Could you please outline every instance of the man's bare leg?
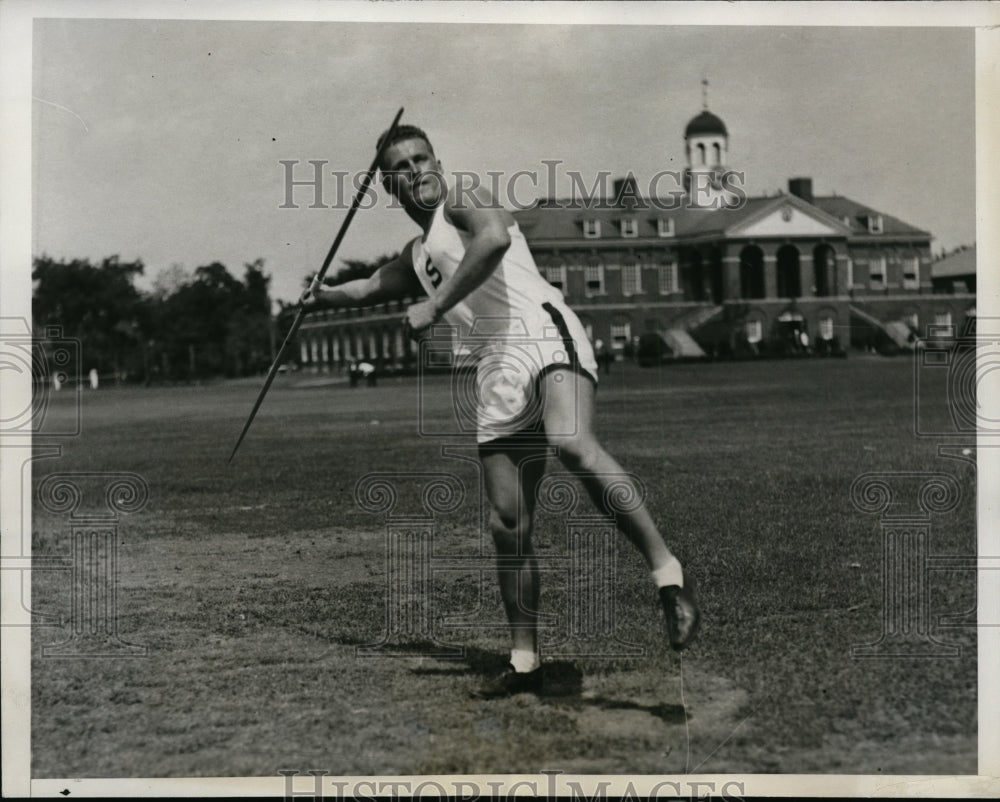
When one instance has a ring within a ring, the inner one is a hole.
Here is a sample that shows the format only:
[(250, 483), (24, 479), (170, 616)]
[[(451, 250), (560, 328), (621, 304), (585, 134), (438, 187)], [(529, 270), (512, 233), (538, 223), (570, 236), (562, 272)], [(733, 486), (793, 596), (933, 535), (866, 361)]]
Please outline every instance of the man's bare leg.
[(531, 533), (538, 485), (544, 473), (547, 450), (544, 446), (521, 447), (486, 444), (480, 447), (480, 458), (484, 468), (486, 494), (491, 506), (490, 529), (497, 552), (497, 566), (500, 591), (510, 628), (512, 645), (511, 662), (514, 672), (533, 676), (526, 682), (507, 674), (489, 683), (474, 694), (481, 699), (503, 696), (523, 690), (540, 690), (538, 638), (539, 571), (531, 542)]
[(549, 371), (543, 378), (545, 430), (550, 443), (559, 449), (558, 455), (563, 464), (581, 480), (595, 505), (615, 521), (618, 527), (638, 549), (652, 570), (670, 562), (673, 558), (644, 503), (608, 505), (608, 493), (633, 493), (632, 497), (638, 499), (638, 490), (620, 464), (599, 444), (594, 429), (594, 384), (572, 369), (562, 368)]
[[(651, 571), (666, 613), (671, 645), (676, 649), (683, 649), (696, 635), (700, 618), (693, 596), (693, 582), (684, 572), (677, 558), (671, 553), (632, 480), (620, 465), (598, 442), (594, 429), (594, 409), (595, 387), (592, 381), (569, 367), (561, 367), (549, 371), (542, 377), (543, 417), (548, 442), (559, 448), (558, 455), (562, 463), (582, 481), (595, 506), (615, 521), (617, 526), (639, 550)], [(612, 497), (627, 499), (626, 503), (609, 503)]]

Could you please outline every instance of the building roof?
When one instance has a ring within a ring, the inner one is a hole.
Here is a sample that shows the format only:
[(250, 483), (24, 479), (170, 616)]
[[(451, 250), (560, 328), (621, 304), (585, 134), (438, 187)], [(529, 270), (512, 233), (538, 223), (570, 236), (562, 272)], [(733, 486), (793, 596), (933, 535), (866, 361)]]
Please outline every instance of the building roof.
[[(674, 238), (720, 235), (761, 212), (780, 198), (794, 198), (790, 195), (749, 197), (739, 208), (699, 209), (665, 199), (654, 203), (645, 198), (634, 207), (617, 206), (608, 199), (596, 199), (588, 202), (564, 199), (546, 199), (525, 210), (516, 212), (515, 217), (529, 242), (544, 241), (549, 244), (563, 240), (568, 245), (615, 241), (627, 244), (631, 239), (622, 237), (620, 226), (623, 219), (635, 219), (637, 226), (637, 239), (668, 239), (659, 237), (658, 220), (672, 220)], [(850, 229), (850, 235), (880, 237), (909, 236), (930, 239), (930, 234), (895, 218), (843, 197), (817, 197), (812, 205)], [(600, 237), (586, 239), (582, 236), (584, 220), (596, 220), (601, 222)], [(881, 214), (883, 222), (882, 235), (869, 234), (866, 219), (867, 214)], [(795, 197), (795, 203), (808, 206), (807, 202)]]
[[(679, 236), (692, 228), (696, 219), (712, 213), (684, 207), (665, 209), (646, 201), (634, 207), (616, 206), (611, 201), (602, 199), (588, 202), (559, 199), (548, 199), (526, 210), (515, 213), (515, 219), (529, 241), (552, 240), (582, 241), (584, 220), (597, 220), (601, 223), (600, 236), (589, 241), (622, 240), (620, 226), (622, 219), (633, 219), (637, 222), (637, 238), (658, 238), (658, 219), (673, 220), (674, 236)], [(659, 206), (676, 205), (663, 201)]]
[(976, 274), (976, 246), (961, 249), (933, 263), (931, 269), (931, 278), (944, 278), (969, 276)]
[(766, 206), (775, 202), (775, 197), (762, 197), (749, 198), (737, 208), (722, 208), (717, 210), (705, 211), (689, 220), (690, 228), (684, 231), (683, 235), (705, 235), (713, 233), (721, 234), (728, 229), (754, 216)]
[(685, 138), (695, 135), (708, 134), (717, 134), (728, 135), (726, 127), (723, 121), (717, 116), (707, 110), (704, 110), (690, 121), (685, 130)]
[(901, 220), (842, 196), (823, 196), (813, 198), (813, 204), (830, 215), (840, 220), (850, 228), (852, 236), (863, 236), (869, 234), (866, 218), (870, 214), (881, 215), (883, 223), (881, 236), (910, 236), (922, 238), (930, 238), (930, 233), (906, 223)]

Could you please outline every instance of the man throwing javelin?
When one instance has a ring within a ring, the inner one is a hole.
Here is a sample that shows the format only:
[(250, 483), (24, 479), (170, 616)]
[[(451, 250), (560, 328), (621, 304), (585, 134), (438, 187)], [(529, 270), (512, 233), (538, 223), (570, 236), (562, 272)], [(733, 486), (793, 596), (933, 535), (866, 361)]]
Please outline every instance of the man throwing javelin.
[[(538, 646), (539, 569), (530, 543), (536, 494), (552, 446), (564, 466), (581, 480), (592, 500), (638, 549), (649, 567), (665, 613), (670, 647), (681, 651), (694, 640), (700, 621), (693, 581), (667, 547), (644, 504), (630, 504), (626, 510), (608, 502), (617, 491), (638, 499), (634, 484), (615, 459), (601, 446), (594, 433), (594, 400), (599, 369), (583, 327), (558, 290), (542, 278), (514, 218), (481, 188), (460, 194), (448, 186), (427, 134), (415, 126), (403, 125), (396, 128), (379, 164), (383, 183), (422, 231), (397, 257), (367, 278), (330, 286), (313, 283), (300, 299), (308, 306), (355, 307), (373, 305), (426, 292), (428, 297), (408, 307), (404, 322), (413, 337), (423, 337), (439, 320), (457, 328), (460, 340), (475, 340), (477, 361), (477, 438), (490, 510), (490, 529), (496, 549), (499, 584), (512, 640), (510, 668), (473, 694), (484, 699), (543, 690), (543, 675)], [(530, 364), (525, 365), (525, 342), (529, 343)]]

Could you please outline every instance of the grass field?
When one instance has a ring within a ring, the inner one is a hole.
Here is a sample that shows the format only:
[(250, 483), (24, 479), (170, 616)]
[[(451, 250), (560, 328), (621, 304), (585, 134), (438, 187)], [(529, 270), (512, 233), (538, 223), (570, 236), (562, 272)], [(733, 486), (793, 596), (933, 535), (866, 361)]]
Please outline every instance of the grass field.
[[(465, 567), (433, 573), (434, 626), (443, 639), (466, 648), (458, 660), (427, 657), (423, 637), (395, 639), (401, 657), (358, 657), (358, 647), (378, 642), (386, 630), (386, 521), (354, 503), (354, 483), (368, 472), (444, 472), (460, 477), (468, 492), (464, 504), (434, 521), (434, 557), (475, 563), (483, 545), (475, 463), (441, 454), (442, 439), (418, 436), (417, 379), (388, 379), (375, 388), (307, 381), (301, 374), (280, 376), (233, 465), (225, 463), (257, 391), (260, 380), (162, 389), (116, 389), (84, 393), (83, 434), (65, 442), (63, 456), (34, 463), (34, 482), (53, 472), (133, 472), (146, 478), (150, 503), (119, 523), (118, 631), (123, 639), (148, 648), (144, 658), (42, 658), (41, 647), (66, 639), (69, 627), (35, 629), (32, 662), (33, 777), (274, 776), (279, 769), (325, 769), (332, 774), (526, 773), (549, 769), (575, 773), (976, 773), (976, 644), (974, 627), (931, 628), (936, 639), (963, 647), (958, 659), (852, 659), (850, 647), (878, 640), (883, 619), (882, 542), (878, 519), (854, 509), (849, 492), (855, 477), (867, 472), (932, 471), (952, 474), (964, 493), (956, 510), (932, 519), (930, 553), (968, 556), (975, 552), (975, 470), (970, 463), (936, 457), (936, 443), (913, 437), (913, 367), (907, 359), (683, 365), (647, 370), (617, 364), (598, 392), (598, 425), (606, 446), (647, 485), (651, 510), (680, 557), (699, 580), (705, 616), (700, 641), (680, 659), (666, 648), (660, 611), (641, 560), (618, 537), (614, 550), (614, 639), (634, 645), (602, 657), (569, 655), (565, 640), (573, 601), (562, 573), (544, 574), (543, 609), (554, 616), (542, 642), (563, 685), (559, 696), (473, 702), (467, 692), (503, 661), (508, 644), (493, 576)], [(959, 569), (929, 575), (930, 615), (961, 614), (975, 607), (975, 574)], [(36, 556), (67, 557), (72, 553), (69, 519), (35, 509), (32, 540)], [(69, 617), (71, 588), (65, 572), (34, 572), (33, 609)], [(449, 416), (449, 377), (436, 375), (422, 386), (422, 413), (427, 428), (443, 428)], [(537, 550), (554, 565), (564, 564), (567, 521), (549, 513), (538, 520)], [(399, 479), (399, 510), (419, 511), (418, 486)], [(70, 396), (55, 396), (49, 415), (68, 415)]]

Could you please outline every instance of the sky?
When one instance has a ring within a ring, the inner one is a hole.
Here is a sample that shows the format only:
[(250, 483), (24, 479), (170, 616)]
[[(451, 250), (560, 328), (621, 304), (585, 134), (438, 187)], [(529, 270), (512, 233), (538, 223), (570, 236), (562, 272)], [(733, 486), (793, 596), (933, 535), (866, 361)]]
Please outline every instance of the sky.
[[(144, 289), (173, 264), (188, 270), (218, 260), (240, 277), (245, 263), (261, 258), (272, 279), (272, 298), (295, 300), (305, 275), (321, 266), (347, 208), (311, 209), (312, 189), (295, 189), (296, 209), (285, 209), (285, 160), (297, 161), (296, 180), (313, 176), (308, 160), (326, 160), (325, 169), (357, 175), (369, 167), (376, 139), (402, 105), (405, 121), (426, 129), (447, 171), (539, 171), (539, 196), (549, 193), (543, 160), (559, 159), (555, 195), (569, 191), (567, 172), (635, 174), (641, 186), (659, 171), (684, 167), (684, 125), (702, 109), (702, 79), (709, 80), (708, 106), (729, 128), (729, 167), (742, 171), (751, 196), (785, 190), (790, 176), (810, 176), (817, 195), (839, 193), (933, 233), (935, 252), (975, 241), (974, 38), (970, 28), (707, 27), (639, 26), (44, 19), (35, 21), (32, 94), (33, 254), (60, 258), (138, 258), (145, 264)], [(337, 256), (368, 259), (397, 250), (418, 230), (380, 194), (379, 205), (359, 212)], [(336, 201), (336, 180), (326, 173), (323, 201)], [(519, 199), (532, 194), (521, 181)]]

